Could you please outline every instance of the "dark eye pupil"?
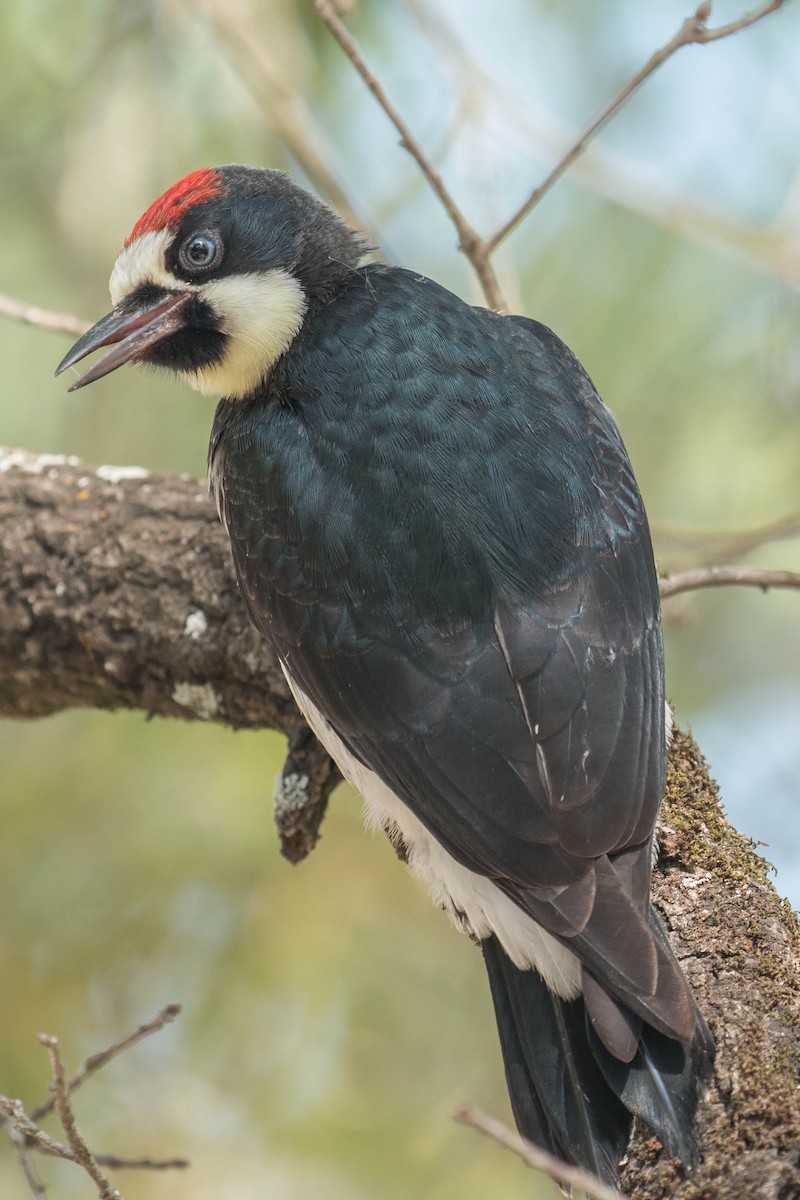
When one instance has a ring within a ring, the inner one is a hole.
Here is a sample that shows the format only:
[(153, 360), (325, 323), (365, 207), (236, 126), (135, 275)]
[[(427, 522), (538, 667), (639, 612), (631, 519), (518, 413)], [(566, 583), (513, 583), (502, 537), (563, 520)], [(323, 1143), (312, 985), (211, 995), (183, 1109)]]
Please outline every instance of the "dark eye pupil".
[(195, 237), (189, 244), (186, 250), (186, 257), (189, 263), (194, 266), (204, 266), (212, 261), (216, 252), (216, 246), (210, 237)]

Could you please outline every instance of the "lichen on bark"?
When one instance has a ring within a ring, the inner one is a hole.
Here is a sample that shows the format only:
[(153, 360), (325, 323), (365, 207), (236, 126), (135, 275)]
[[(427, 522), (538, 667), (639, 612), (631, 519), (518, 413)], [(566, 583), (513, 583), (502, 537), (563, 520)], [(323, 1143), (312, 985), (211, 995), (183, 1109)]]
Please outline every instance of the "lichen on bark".
[(714, 1080), (701, 1106), (699, 1117), (704, 1160), (695, 1177), (687, 1177), (645, 1130), (635, 1139), (623, 1175), (623, 1189), (635, 1200), (798, 1200), (800, 1189), (800, 925), (789, 904), (778, 896), (769, 878), (769, 865), (757, 852), (754, 843), (731, 826), (723, 813), (718, 790), (691, 735), (677, 731), (672, 745), (660, 843), (661, 849), (654, 881), (655, 901), (666, 919), (671, 937), (718, 1044)]

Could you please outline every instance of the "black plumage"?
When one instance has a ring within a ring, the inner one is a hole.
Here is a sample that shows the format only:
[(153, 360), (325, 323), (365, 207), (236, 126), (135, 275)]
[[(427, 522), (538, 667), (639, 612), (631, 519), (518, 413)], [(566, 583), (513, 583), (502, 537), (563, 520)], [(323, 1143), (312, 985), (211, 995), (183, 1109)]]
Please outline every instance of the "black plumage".
[[(550, 330), (533, 321), (469, 306), (431, 280), (399, 268), (361, 264), (363, 245), (334, 216), (278, 173), (236, 167), (196, 173), (154, 204), (133, 233), (158, 235), (162, 212), (180, 210), (160, 275), (171, 269), (186, 327), (173, 334), (174, 312), (153, 319), (152, 348), (142, 353), (142, 322), (172, 303), (161, 279), (157, 308), (134, 317), (136, 357), (185, 371), (195, 341), (197, 362), (223, 362), (233, 335), (216, 307), (220, 293), (185, 283), (179, 250), (197, 229), (217, 240), (213, 280), (277, 271), (300, 286), (297, 327), (251, 389), (220, 401), (211, 435), (210, 476), (250, 616), (273, 646), (306, 711), (343, 766), (403, 804), (464, 879), (487, 880), (517, 922), (523, 913), (577, 958), (573, 985), (554, 988), (513, 956), (496, 915), (477, 934), (482, 937), (514, 1111), (522, 1133), (614, 1182), (635, 1113), (691, 1168), (698, 1160), (694, 1109), (713, 1060), (713, 1043), (649, 897), (654, 830), (664, 788), (666, 751), (663, 662), (657, 580), (645, 511), (616, 423), (575, 357)], [(131, 317), (108, 317), (80, 341), (64, 366), (128, 333)], [(108, 355), (113, 370), (126, 352)]]
[[(615, 423), (572, 353), (542, 325), (469, 307), (436, 284), (406, 271), (378, 266), (352, 272), (331, 304), (306, 326), (265, 387), (249, 404), (222, 401), (215, 421), (210, 458), (245, 600), (256, 624), (271, 640), (292, 679), (323, 713), (352, 754), (388, 784), (459, 863), (494, 880), (513, 900), (576, 953), (588, 971), (587, 1004), (606, 1053), (638, 1054), (642, 1022), (668, 1036), (682, 1063), (699, 1017), (683, 975), (649, 908), (652, 832), (665, 785), (665, 715), (658, 589), (644, 508)], [(514, 1001), (497, 1009), (501, 1032), (513, 1011), (515, 1029), (541, 1031), (540, 988), (496, 947), (486, 956), (496, 1000), (505, 986)], [(667, 1144), (694, 1163), (693, 1102), (688, 1101)], [(561, 1133), (522, 1117), (524, 1131), (570, 1158), (568, 1112)], [(602, 1076), (575, 1003), (568, 1024), (581, 1029), (583, 1060), (594, 1088)], [(599, 1137), (612, 1158), (624, 1147), (630, 1120), (613, 1104), (615, 1138)], [(579, 1142), (578, 1158), (610, 1178), (614, 1173), (586, 1149), (588, 1135)], [(626, 1084), (614, 1075), (611, 1090), (626, 1097)], [(669, 1130), (669, 1122), (653, 1114), (653, 1128)], [(533, 1041), (524, 1061), (538, 1063)]]

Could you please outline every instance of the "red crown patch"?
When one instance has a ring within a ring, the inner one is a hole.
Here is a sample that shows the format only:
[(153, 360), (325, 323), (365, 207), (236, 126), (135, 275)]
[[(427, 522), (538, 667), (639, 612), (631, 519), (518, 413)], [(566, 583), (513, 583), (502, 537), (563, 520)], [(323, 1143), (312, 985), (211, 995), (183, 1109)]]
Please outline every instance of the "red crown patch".
[(126, 247), (138, 237), (147, 232), (156, 232), (162, 229), (176, 227), (184, 213), (192, 207), (214, 196), (224, 193), (220, 172), (213, 168), (202, 168), (188, 175), (176, 183), (157, 199), (153, 203), (136, 223), (131, 233), (124, 243)]

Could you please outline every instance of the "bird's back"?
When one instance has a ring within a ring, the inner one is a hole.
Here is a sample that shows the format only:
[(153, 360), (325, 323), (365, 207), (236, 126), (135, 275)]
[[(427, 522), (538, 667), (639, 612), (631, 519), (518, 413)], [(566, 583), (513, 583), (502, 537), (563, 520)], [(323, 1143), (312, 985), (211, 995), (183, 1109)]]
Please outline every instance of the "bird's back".
[[(610, 539), (647, 536), (643, 507), (614, 421), (572, 353), (544, 325), (468, 306), (434, 282), (399, 268), (373, 267), (356, 272), (334, 301), (312, 315), (261, 393), (246, 403), (222, 400), (211, 439), (211, 481), (225, 478), (229, 527), (248, 539), (269, 530), (276, 540), (275, 553), (259, 567), (274, 574), (274, 587), (298, 590), (310, 601), (339, 591), (381, 605), (418, 599), (419, 607), (478, 617), (489, 612), (498, 596), (541, 598), (585, 569), (585, 559)], [(303, 566), (291, 562), (285, 544), (296, 540)]]

